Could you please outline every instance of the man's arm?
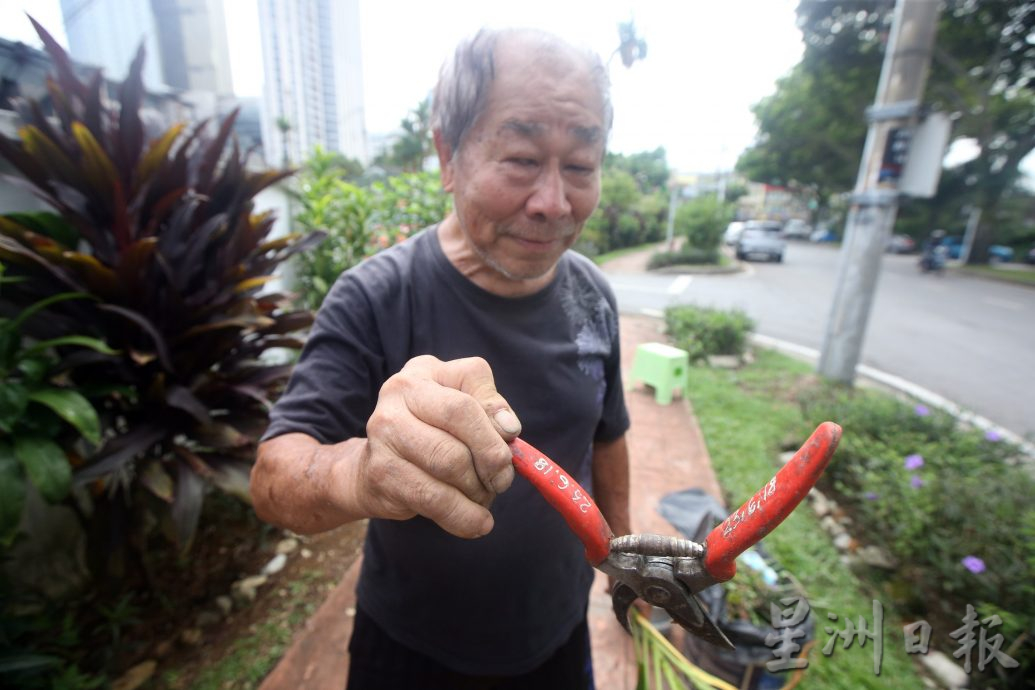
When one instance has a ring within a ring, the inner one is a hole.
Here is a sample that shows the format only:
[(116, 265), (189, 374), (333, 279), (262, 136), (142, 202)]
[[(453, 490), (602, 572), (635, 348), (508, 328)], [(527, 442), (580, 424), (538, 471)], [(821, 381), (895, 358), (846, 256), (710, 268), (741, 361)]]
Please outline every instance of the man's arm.
[(302, 433), (285, 434), (262, 443), (251, 476), (251, 493), (255, 510), (262, 519), (301, 533), (316, 533), (362, 518), (408, 519), (420, 514), (455, 535), (472, 539), (490, 532), (494, 522), (487, 508), (495, 496), (508, 488), (515, 474), (507, 442), (519, 434), (521, 425), (495, 386), (491, 371), (484, 360), (473, 358), (444, 362), (428, 355), (415, 358), (382, 386), (375, 409), (366, 426), (367, 436), (329, 445)]
[(352, 439), (336, 445), (325, 445), (304, 433), (292, 433), (273, 438), (260, 444), (251, 475), (250, 490), (254, 508), (260, 519), (289, 529), (300, 534), (315, 534), (366, 517), (356, 494), (356, 467), (365, 446), (364, 439)]
[(592, 474), (595, 500), (616, 537), (632, 533), (631, 527), (629, 501), (630, 494), (629, 479), (629, 459), (626, 438), (624, 434), (620, 437), (607, 443), (598, 442), (594, 444), (592, 460)]

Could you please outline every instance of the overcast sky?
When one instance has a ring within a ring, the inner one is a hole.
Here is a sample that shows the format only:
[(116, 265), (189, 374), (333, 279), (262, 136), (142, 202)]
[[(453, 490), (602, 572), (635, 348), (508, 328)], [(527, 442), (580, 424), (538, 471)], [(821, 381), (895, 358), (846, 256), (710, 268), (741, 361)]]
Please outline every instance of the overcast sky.
[[(616, 57), (611, 63), (615, 123), (611, 141), (612, 150), (630, 153), (665, 146), (672, 166), (682, 171), (711, 171), (731, 168), (743, 148), (750, 144), (756, 131), (750, 105), (774, 90), (775, 80), (798, 62), (802, 51), (800, 34), (795, 27), (794, 0), (696, 0), (670, 1), (560, 0), (402, 2), (361, 0), (361, 14), (367, 125), (369, 133), (390, 131), (434, 87), (440, 65), (458, 41), (483, 26), (533, 26), (553, 31), (574, 42), (589, 46), (607, 58), (619, 44), (617, 24), (632, 18), (648, 46), (647, 58), (626, 69)], [(226, 0), (230, 26), (254, 12), (254, 0)], [(243, 66), (233, 74), (240, 88), (259, 93), (262, 75), (255, 80)], [(244, 43), (254, 30), (232, 36), (234, 56), (248, 55)]]
[[(439, 66), (459, 39), (484, 26), (532, 26), (546, 29), (592, 48), (607, 58), (618, 44), (617, 23), (634, 18), (638, 33), (648, 42), (648, 58), (626, 69), (617, 56), (611, 63), (615, 120), (610, 149), (630, 154), (664, 145), (671, 166), (682, 172), (711, 172), (732, 167), (741, 151), (750, 144), (756, 132), (750, 106), (774, 90), (774, 82), (799, 60), (803, 48), (793, 15), (797, 0), (640, 0), (636, 2), (609, 0), (523, 0), (519, 2), (490, 2), (486, 0), (441, 0), (437, 2), (360, 0), (367, 131), (373, 134), (391, 131), (434, 86)], [(261, 95), (262, 79), (256, 0), (225, 0), (234, 86), (238, 95)], [(59, 0), (0, 0), (0, 36), (37, 43), (24, 13), (26, 9), (63, 40)]]

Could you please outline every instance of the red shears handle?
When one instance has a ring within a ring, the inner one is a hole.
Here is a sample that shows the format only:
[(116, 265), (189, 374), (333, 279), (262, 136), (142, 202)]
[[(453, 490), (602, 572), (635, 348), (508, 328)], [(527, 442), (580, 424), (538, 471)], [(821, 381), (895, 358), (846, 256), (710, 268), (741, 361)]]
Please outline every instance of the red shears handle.
[[(719, 583), (732, 578), (736, 573), (735, 558), (774, 529), (793, 511), (819, 478), (837, 447), (841, 434), (841, 427), (831, 422), (823, 422), (788, 463), (750, 499), (709, 534), (705, 542), (704, 569)], [(528, 480), (560, 514), (585, 546), (587, 560), (595, 567), (608, 557), (613, 534), (605, 519), (587, 492), (554, 461), (520, 438), (509, 443), (516, 471)]]
[(585, 546), (587, 559), (594, 567), (605, 560), (610, 552), (609, 544), (613, 534), (602, 514), (586, 491), (559, 465), (531, 445), (520, 439), (515, 439), (509, 444), (517, 472), (528, 480), (561, 515), (572, 530)]
[(814, 485), (826, 467), (838, 444), (842, 431), (840, 426), (832, 422), (824, 422), (817, 428), (806, 442), (775, 476), (736, 511), (729, 516), (708, 535), (705, 542), (704, 569), (720, 583), (731, 579), (736, 573), (735, 558), (776, 528), (795, 508)]

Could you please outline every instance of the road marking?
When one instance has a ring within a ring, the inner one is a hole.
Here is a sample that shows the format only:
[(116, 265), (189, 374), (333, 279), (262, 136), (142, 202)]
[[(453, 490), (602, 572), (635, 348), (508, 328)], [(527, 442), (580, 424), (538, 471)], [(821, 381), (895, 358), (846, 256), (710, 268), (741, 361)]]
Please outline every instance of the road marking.
[(671, 295), (681, 295), (692, 281), (692, 276), (686, 275), (679, 275), (669, 286), (667, 292)]
[(1020, 303), (1008, 300), (989, 297), (985, 297), (981, 300), (987, 304), (1012, 310), (1018, 311), (1023, 310), (1024, 306)]

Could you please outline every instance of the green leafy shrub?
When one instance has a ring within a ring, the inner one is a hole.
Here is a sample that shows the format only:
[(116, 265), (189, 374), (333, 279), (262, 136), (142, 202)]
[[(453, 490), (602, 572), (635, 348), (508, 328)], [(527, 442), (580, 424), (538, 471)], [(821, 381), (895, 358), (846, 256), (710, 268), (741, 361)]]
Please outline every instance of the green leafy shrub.
[(367, 191), (344, 180), (344, 170), (334, 165), (335, 156), (318, 148), (306, 163), (299, 176), (297, 197), (303, 208), (295, 217), (295, 222), (312, 231), (323, 231), (328, 236), (322, 243), (297, 257), (296, 285), (307, 308), (317, 309), (340, 273), (358, 263), (372, 251), (372, 235), (368, 226), (372, 208)]
[(379, 249), (404, 240), (411, 234), (440, 221), (451, 211), (452, 197), (443, 191), (438, 173), (405, 173), (371, 184), (372, 211), (370, 220), (375, 241)]
[(1030, 497), (1035, 494), (1035, 479), (1029, 461), (1022, 461), (1020, 451), (994, 433), (961, 427), (951, 415), (864, 390), (850, 391), (831, 386), (820, 393), (813, 391), (802, 404), (808, 423), (834, 418), (846, 430), (835, 459), (826, 471), (823, 481), (850, 510), (857, 525), (865, 526), (861, 535), (883, 546), (900, 564), (885, 585), (917, 613), (960, 619), (967, 605), (1010, 612), (1015, 636), (1021, 642), (1010, 654), (1027, 668), (1035, 668), (1035, 526), (1035, 510)]
[[(587, 221), (576, 248), (582, 253), (591, 256), (662, 239), (664, 235), (668, 204), (665, 194), (658, 191), (643, 191), (633, 174), (608, 162), (602, 170), (600, 199), (597, 209)], [(617, 160), (609, 157), (608, 161)]]
[[(235, 114), (218, 123), (155, 129), (141, 119), (143, 51), (139, 52), (114, 100), (99, 73), (81, 82), (63, 49), (34, 21), (54, 66), (46, 104), (31, 101), (18, 104), (22, 124), (16, 140), (0, 136), (0, 155), (22, 176), (14, 182), (46, 202), (54, 212), (0, 216), (0, 258), (7, 272), (0, 298), (0, 363), (4, 368), (0, 485), (5, 546), (0, 552), (0, 685), (30, 688), (101, 688), (118, 655), (140, 653), (126, 632), (136, 619), (125, 593), (140, 591), (152, 609), (163, 602), (163, 593), (151, 590), (155, 562), (185, 569), (198, 525), (214, 518), (205, 497), (214, 487), (245, 501), (257, 442), (267, 425), (269, 407), (290, 374), (290, 366), (270, 364), (264, 356), (273, 348), (299, 348), (302, 343), (290, 334), (311, 324), (312, 312), (294, 310), (282, 294), (259, 294), (282, 261), (320, 241), (319, 233), (270, 238), (273, 216), (253, 213), (255, 194), (291, 173), (246, 170), (246, 156), (230, 138)], [(77, 578), (79, 590), (58, 592), (45, 579), (68, 575), (48, 562), (91, 568), (93, 581)], [(48, 531), (85, 547), (86, 564), (50, 545), (50, 552), (33, 541)], [(10, 534), (25, 496), (24, 530)], [(25, 572), (44, 573), (45, 578), (27, 579)]]
[(269, 365), (262, 357), (270, 348), (299, 348), (302, 342), (287, 335), (311, 324), (309, 311), (294, 311), (280, 294), (258, 294), (282, 261), (320, 241), (317, 234), (268, 238), (274, 220), (270, 214), (253, 215), (253, 197), (262, 189), (286, 177), (290, 172), (250, 172), (231, 132), (235, 114), (225, 119), (213, 134), (205, 122), (188, 131), (181, 123), (150, 137), (141, 118), (143, 51), (139, 51), (114, 103), (109, 100), (99, 74), (88, 83), (79, 80), (64, 50), (36, 23), (57, 74), (48, 83), (53, 118), (36, 101), (22, 104), (19, 141), (0, 137), (0, 153), (24, 178), (22, 183), (57, 212), (6, 217), (0, 224), (0, 258), (20, 281), (7, 287), (0, 313), (16, 313), (41, 300), (72, 291), (92, 298), (51, 303), (47, 318), (25, 323), (27, 335), (41, 341), (80, 335), (104, 341), (119, 354), (61, 352), (69, 383), (93, 402), (100, 416), (101, 437), (84, 448), (73, 474), (73, 505), (89, 528), (93, 564), (109, 576), (129, 575), (126, 549), (145, 550), (155, 526), (186, 550), (195, 534), (205, 493), (212, 484), (245, 500), (251, 463), (273, 399), (287, 378), (291, 367)]
[[(57, 352), (86, 348), (103, 355), (117, 355), (99, 339), (70, 335), (34, 342), (24, 339), (21, 332), (23, 324), (37, 315), (45, 316), (46, 307), (62, 301), (89, 297), (79, 293), (60, 293), (27, 307), (14, 318), (0, 317), (0, 547), (9, 547), (14, 540), (25, 502), (27, 481), (48, 502), (57, 503), (65, 499), (71, 490), (72, 472), (65, 448), (71, 448), (80, 436), (92, 444), (100, 443), (100, 423), (95, 409), (81, 393), (58, 379), (67, 377), (68, 371)], [(11, 280), (3, 277), (3, 265), (0, 263), (0, 284)], [(70, 359), (64, 363), (74, 367), (75, 361)]]
[(665, 312), (666, 331), (672, 339), (675, 346), (688, 352), (692, 363), (702, 361), (713, 355), (727, 355), (742, 356), (746, 349), (748, 336), (755, 326), (753, 320), (745, 313), (739, 310), (725, 311), (686, 305), (667, 308)]
[(367, 257), (404, 240), (412, 234), (443, 219), (449, 212), (451, 199), (442, 189), (437, 175), (433, 173), (407, 173), (376, 182), (367, 189), (342, 180), (342, 171), (326, 163), (332, 156), (317, 149), (301, 173), (298, 198), (304, 208), (294, 219), (306, 229), (325, 232), (328, 238), (318, 246), (298, 257), (297, 285), (303, 302), (310, 309), (318, 309), (338, 276)]
[(686, 245), (676, 251), (653, 253), (648, 261), (648, 269), (656, 269), (676, 265), (709, 265), (713, 266), (721, 264), (721, 254), (717, 249), (707, 250)]
[(724, 203), (712, 196), (701, 196), (684, 203), (677, 209), (674, 220), (675, 234), (685, 236), (688, 246), (704, 251), (718, 250), (725, 229), (734, 216), (733, 204)]

